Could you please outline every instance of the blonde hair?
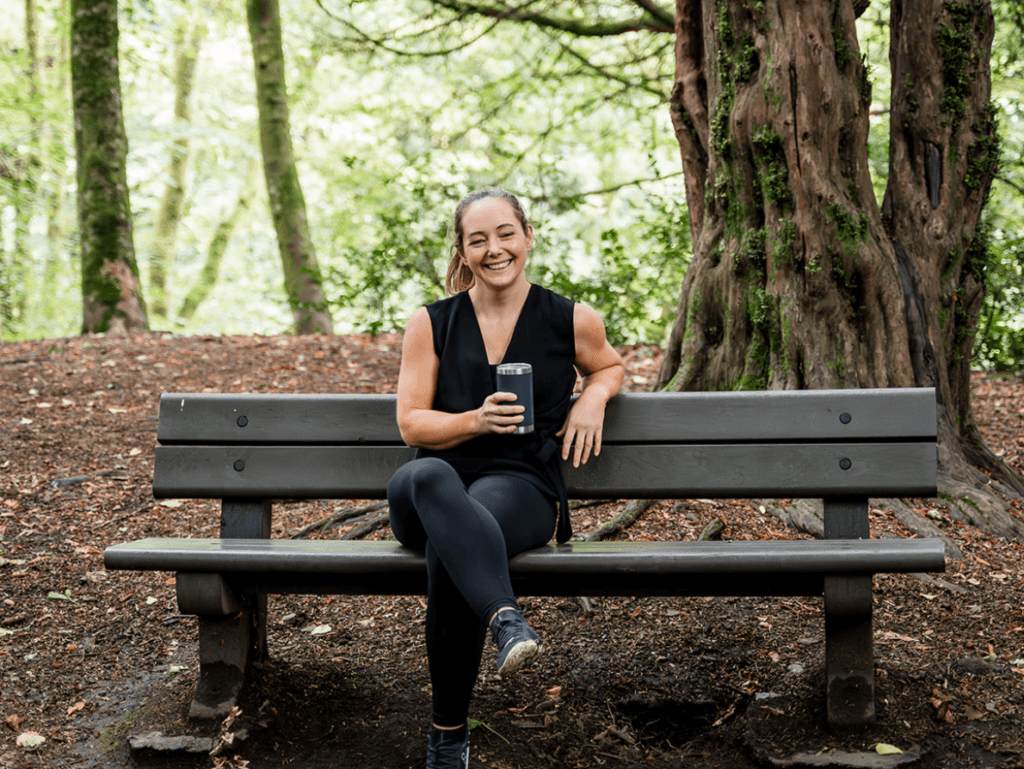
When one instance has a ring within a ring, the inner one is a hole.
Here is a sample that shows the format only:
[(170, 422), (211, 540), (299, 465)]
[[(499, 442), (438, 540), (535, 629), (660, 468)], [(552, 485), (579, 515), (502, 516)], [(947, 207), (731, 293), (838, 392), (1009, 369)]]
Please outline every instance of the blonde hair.
[(529, 229), (529, 222), (518, 198), (510, 192), (494, 187), (485, 187), (469, 194), (459, 203), (455, 211), (453, 223), (450, 263), (448, 267), (445, 286), (448, 293), (453, 294), (471, 288), (475, 281), (473, 274), (462, 258), (463, 250), (463, 217), (469, 206), (484, 199), (494, 197), (505, 201), (511, 206), (525, 234)]

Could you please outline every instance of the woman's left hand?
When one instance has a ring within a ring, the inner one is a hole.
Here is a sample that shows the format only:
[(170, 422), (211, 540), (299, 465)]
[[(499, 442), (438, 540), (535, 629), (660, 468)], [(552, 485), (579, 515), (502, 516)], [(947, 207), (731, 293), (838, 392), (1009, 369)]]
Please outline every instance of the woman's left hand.
[(566, 460), (573, 452), (573, 466), (578, 467), (587, 462), (593, 452), (594, 456), (600, 455), (603, 426), (607, 396), (598, 392), (595, 387), (588, 396), (588, 389), (584, 391), (571, 409), (566, 421), (555, 436), (563, 437), (562, 452), (562, 459)]

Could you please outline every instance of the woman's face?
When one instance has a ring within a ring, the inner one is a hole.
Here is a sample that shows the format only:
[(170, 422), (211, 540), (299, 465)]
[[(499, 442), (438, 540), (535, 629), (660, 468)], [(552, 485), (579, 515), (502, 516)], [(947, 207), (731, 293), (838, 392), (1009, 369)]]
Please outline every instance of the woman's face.
[(496, 290), (506, 288), (524, 279), (523, 274), (526, 258), (532, 245), (532, 227), (528, 225), (525, 232), (512, 206), (502, 198), (490, 197), (473, 203), (465, 211), (462, 222), (462, 258), (473, 274), (478, 284)]

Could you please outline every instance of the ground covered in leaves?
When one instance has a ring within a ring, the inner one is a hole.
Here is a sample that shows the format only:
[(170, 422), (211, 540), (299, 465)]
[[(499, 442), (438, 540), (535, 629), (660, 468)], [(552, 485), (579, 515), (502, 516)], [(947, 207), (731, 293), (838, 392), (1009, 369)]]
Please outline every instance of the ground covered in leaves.
[[(0, 345), (0, 769), (51, 767), (190, 769), (194, 767), (358, 767), (368, 769), (423, 766), (430, 691), (422, 641), (424, 605), (418, 598), (271, 597), (270, 661), (263, 666), (236, 719), (224, 725), (196, 726), (184, 718), (195, 679), (195, 619), (178, 615), (172, 574), (104, 572), (101, 553), (108, 544), (150, 536), (216, 536), (219, 510), (215, 501), (154, 501), (150, 491), (160, 392), (390, 392), (396, 387), (399, 337), (176, 337), (153, 335), (120, 340), (97, 337)], [(730, 767), (826, 765), (850, 752), (878, 752), (880, 744), (899, 747), (908, 767), (1024, 766), (1024, 549), (949, 520), (935, 500), (911, 500), (914, 509), (940, 526), (963, 552), (939, 581), (884, 575), (875, 579), (878, 725), (861, 732), (834, 735), (824, 726), (823, 617), (820, 599), (598, 599), (589, 613), (570, 600), (532, 598), (522, 602), (549, 653), (511, 684), (496, 679), (489, 649), (474, 702), (473, 758), (477, 765), (505, 769), (533, 767)], [(659, 502), (620, 537), (632, 539), (693, 539), (715, 518), (726, 523), (726, 539), (799, 538), (753, 501), (690, 500)], [(1020, 378), (975, 375), (976, 407), (986, 439), (1017, 471), (1024, 471), (1024, 383)], [(273, 536), (287, 537), (312, 522), (354, 503), (276, 504)], [(644, 391), (654, 379), (658, 350), (627, 348), (627, 387)], [(203, 752), (133, 750), (131, 740), (155, 730)], [(583, 535), (622, 510), (623, 501), (577, 510), (575, 527)], [(871, 510), (874, 536), (911, 534), (883, 505)]]

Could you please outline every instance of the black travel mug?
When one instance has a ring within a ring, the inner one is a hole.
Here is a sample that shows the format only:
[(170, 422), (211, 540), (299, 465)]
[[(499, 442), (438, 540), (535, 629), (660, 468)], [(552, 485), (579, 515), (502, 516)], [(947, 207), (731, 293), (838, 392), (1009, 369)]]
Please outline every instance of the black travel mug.
[(523, 421), (516, 426), (515, 433), (520, 434), (530, 433), (534, 431), (533, 387), (532, 365), (525, 363), (508, 363), (497, 365), (497, 391), (514, 393), (517, 397), (514, 405), (524, 406)]

